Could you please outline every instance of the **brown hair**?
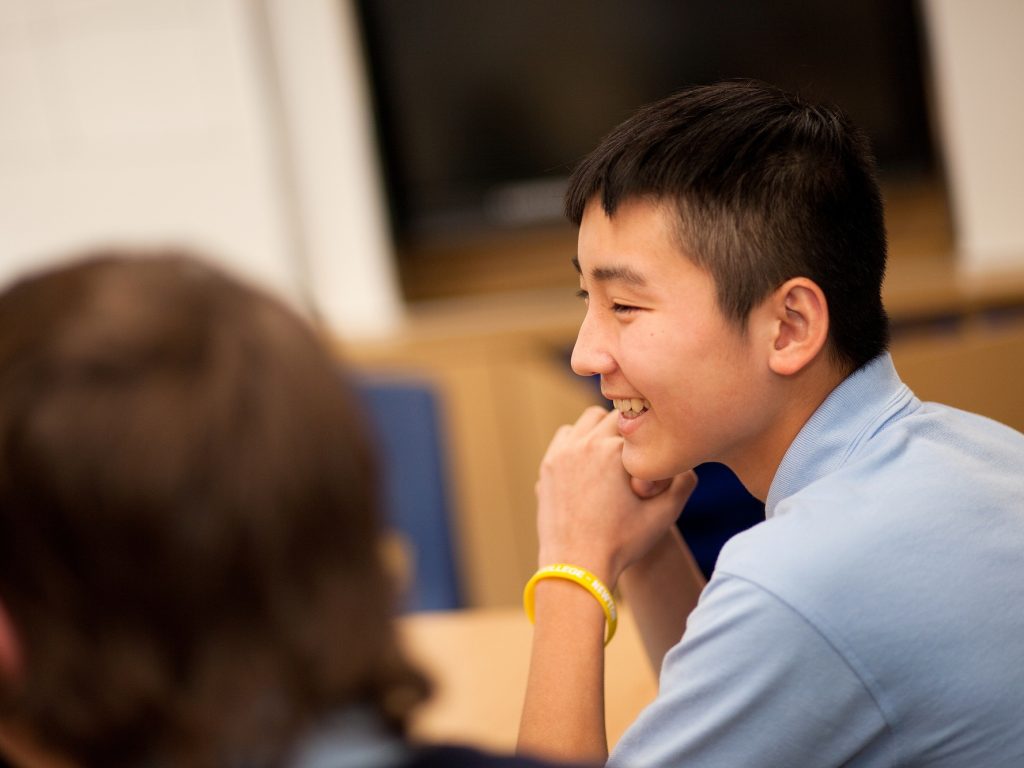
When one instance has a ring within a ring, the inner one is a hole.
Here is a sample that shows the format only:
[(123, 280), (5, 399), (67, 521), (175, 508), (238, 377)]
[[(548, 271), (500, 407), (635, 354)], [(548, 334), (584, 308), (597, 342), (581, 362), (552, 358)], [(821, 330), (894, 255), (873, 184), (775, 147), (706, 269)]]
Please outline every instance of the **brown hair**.
[(296, 731), (334, 709), (363, 704), (401, 733), (410, 709), (426, 696), (426, 682), (400, 655), (391, 624), (392, 593), (377, 548), (379, 530), (376, 470), (358, 407), (340, 371), (311, 329), (284, 305), (181, 253), (132, 254), (101, 252), (59, 270), (24, 280), (0, 295), (0, 592), (26, 653), (24, 681), (3, 690), (3, 712), (26, 722), (48, 745), (87, 765), (123, 765), (158, 756), (165, 762), (208, 766), (229, 757), (259, 764), (276, 760)]

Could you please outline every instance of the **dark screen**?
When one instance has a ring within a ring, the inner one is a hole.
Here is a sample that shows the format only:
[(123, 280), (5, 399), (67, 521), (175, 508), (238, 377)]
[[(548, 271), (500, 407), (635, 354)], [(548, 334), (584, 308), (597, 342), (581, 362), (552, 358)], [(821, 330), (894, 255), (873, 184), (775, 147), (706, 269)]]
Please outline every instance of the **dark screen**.
[(563, 182), (574, 163), (591, 149), (601, 137), (640, 106), (685, 86), (727, 78), (753, 77), (841, 105), (871, 135), (884, 174), (926, 174), (934, 165), (924, 97), (921, 34), (913, 0), (800, 1), (724, 0), (364, 0), (358, 4), (372, 80), (377, 123), (396, 235), (407, 240), (425, 234), (525, 226), (559, 218)]

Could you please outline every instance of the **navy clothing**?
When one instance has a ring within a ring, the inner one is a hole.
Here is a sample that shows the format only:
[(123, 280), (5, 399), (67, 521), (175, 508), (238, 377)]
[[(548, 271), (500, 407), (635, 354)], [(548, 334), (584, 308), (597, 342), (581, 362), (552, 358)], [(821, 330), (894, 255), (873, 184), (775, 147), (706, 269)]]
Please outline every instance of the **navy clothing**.
[(288, 763), (289, 768), (556, 768), (552, 764), (528, 758), (509, 755), (497, 755), (464, 746), (450, 745), (411, 745), (386, 729), (372, 712), (364, 709), (352, 708), (335, 714), (326, 719), (301, 742)]
[(555, 768), (554, 764), (517, 756), (499, 756), (464, 747), (448, 746), (436, 746), (417, 750), (409, 761), (403, 764), (400, 768)]

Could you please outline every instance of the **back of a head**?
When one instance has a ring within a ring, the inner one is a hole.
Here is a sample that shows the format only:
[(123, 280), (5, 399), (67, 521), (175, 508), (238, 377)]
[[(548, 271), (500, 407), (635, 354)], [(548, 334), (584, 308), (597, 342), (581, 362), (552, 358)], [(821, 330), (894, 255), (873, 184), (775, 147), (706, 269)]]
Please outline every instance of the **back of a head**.
[(723, 314), (742, 326), (752, 308), (788, 279), (798, 276), (811, 278), (822, 288), (830, 308), (830, 355), (839, 366), (853, 371), (886, 349), (889, 323), (880, 298), (886, 260), (886, 240), (882, 205), (868, 140), (838, 108), (812, 104), (772, 86), (750, 81), (733, 81), (688, 89), (644, 108), (611, 132), (573, 172), (566, 196), (566, 216), (579, 226), (586, 205), (596, 197), (610, 217), (624, 200), (645, 199), (667, 202), (678, 212), (680, 244), (685, 253), (714, 277)]
[(392, 634), (390, 588), (379, 558), (375, 473), (357, 406), (331, 357), (308, 326), (280, 303), (183, 254), (96, 254), (71, 266), (20, 282), (0, 296), (0, 595), (25, 650), (25, 673), (16, 685), (3, 686), (1, 717), (14, 716), (64, 754), (90, 765), (122, 765), (153, 758), (190, 765), (275, 756), (294, 733), (332, 709), (363, 704), (400, 731), (409, 708), (426, 693), (422, 679), (400, 659)]

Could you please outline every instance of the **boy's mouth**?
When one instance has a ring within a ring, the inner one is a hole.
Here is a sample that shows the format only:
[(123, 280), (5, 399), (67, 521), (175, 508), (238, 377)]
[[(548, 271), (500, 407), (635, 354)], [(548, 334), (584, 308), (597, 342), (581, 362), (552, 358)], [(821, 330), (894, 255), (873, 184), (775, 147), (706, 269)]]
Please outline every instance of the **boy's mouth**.
[(629, 399), (616, 399), (612, 400), (614, 406), (623, 418), (630, 419), (635, 418), (650, 409), (650, 403), (644, 399), (634, 398)]

